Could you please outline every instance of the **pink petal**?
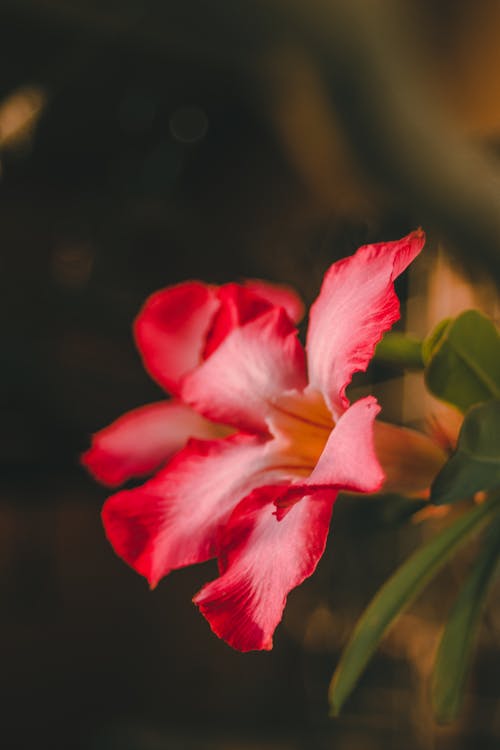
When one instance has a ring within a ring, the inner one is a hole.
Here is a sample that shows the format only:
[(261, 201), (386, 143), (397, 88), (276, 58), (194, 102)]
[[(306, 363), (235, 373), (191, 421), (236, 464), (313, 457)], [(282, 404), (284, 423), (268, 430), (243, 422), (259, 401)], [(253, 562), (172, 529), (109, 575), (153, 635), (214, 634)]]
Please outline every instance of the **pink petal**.
[(272, 284), (258, 279), (251, 279), (244, 282), (246, 287), (270, 302), (274, 306), (283, 307), (290, 318), (293, 322), (298, 323), (302, 318), (304, 314), (304, 305), (300, 297), (292, 288), (285, 285)]
[(273, 305), (268, 300), (251, 290), (239, 285), (231, 283), (220, 287), (217, 294), (220, 304), (219, 309), (214, 318), (207, 340), (204, 352), (204, 358), (208, 358), (218, 347), (226, 337), (230, 331), (254, 319), (264, 312), (268, 311)]
[(272, 402), (285, 391), (304, 388), (306, 383), (304, 353), (296, 335), (296, 331), (285, 312), (280, 308), (274, 308), (242, 327), (234, 329), (204, 363), (184, 379), (181, 398), (210, 419), (250, 431), (267, 432), (266, 419), (272, 408)]
[(141, 476), (150, 473), (164, 463), (176, 452), (182, 448), (190, 437), (209, 439), (223, 436), (221, 427), (206, 420), (190, 408), (178, 401), (164, 401), (137, 408), (127, 413), (93, 436), (91, 448), (84, 453), (81, 460), (96, 479), (110, 486), (117, 486), (134, 476)]
[(381, 488), (385, 476), (376, 454), (374, 442), (374, 421), (381, 408), (374, 397), (368, 396), (356, 402), (348, 408), (340, 418), (333, 429), (315, 468), (304, 484), (314, 486), (325, 486), (360, 492), (374, 492)]
[(274, 502), (281, 489), (269, 486), (256, 490), (239, 504), (221, 535), (221, 576), (204, 587), (193, 599), (215, 633), (233, 647), (241, 651), (273, 648), (273, 632), (281, 619), (288, 593), (314, 572), (325, 547), (335, 493), (329, 492), (317, 493), (314, 498), (306, 496), (290, 510), (282, 521), (276, 520)]
[(172, 569), (207, 560), (215, 554), (217, 537), (220, 528), (239, 501), (256, 487), (269, 482), (286, 482), (284, 472), (268, 470), (273, 458), (269, 454), (269, 443), (254, 436), (239, 434), (223, 440), (213, 441), (193, 440), (158, 474), (139, 488), (120, 492), (106, 500), (102, 515), (107, 536), (117, 554), (150, 582), (153, 586)]
[(333, 429), (320, 457), (315, 467), (307, 479), (293, 482), (287, 490), (283, 492), (277, 500), (277, 516), (280, 520), (285, 518), (291, 507), (306, 493), (314, 489), (330, 489), (360, 492), (375, 492), (381, 489), (385, 476), (376, 454), (374, 442), (374, 421), (381, 408), (374, 397), (369, 396), (351, 405), (340, 418)]
[(136, 343), (144, 361), (144, 365), (153, 378), (169, 392), (178, 393), (179, 383), (183, 376), (201, 362), (207, 336), (214, 316), (220, 305), (214, 289), (198, 282), (186, 282), (157, 292), (148, 298), (136, 319), (134, 328)]
[(363, 246), (353, 256), (333, 264), (326, 273), (320, 293), (311, 310), (307, 342), (309, 377), (311, 384), (323, 393), (336, 418), (349, 406), (345, 392), (354, 372), (366, 369), (380, 339), (399, 317), (399, 302), (394, 290), (393, 281), (419, 253), (425, 243), (425, 236), (422, 230), (417, 230), (399, 241)]

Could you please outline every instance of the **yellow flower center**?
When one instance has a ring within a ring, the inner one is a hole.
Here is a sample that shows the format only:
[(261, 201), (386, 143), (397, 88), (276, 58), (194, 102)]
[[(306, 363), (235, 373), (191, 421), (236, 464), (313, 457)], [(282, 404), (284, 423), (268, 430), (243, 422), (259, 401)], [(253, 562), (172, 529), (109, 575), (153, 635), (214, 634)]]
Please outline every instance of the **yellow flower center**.
[(304, 393), (292, 392), (286, 394), (273, 403), (273, 413), (267, 420), (270, 432), (278, 443), (276, 452), (282, 462), (280, 468), (289, 469), (291, 473), (302, 477), (310, 475), (321, 455), (335, 423), (322, 395), (318, 392), (308, 388)]

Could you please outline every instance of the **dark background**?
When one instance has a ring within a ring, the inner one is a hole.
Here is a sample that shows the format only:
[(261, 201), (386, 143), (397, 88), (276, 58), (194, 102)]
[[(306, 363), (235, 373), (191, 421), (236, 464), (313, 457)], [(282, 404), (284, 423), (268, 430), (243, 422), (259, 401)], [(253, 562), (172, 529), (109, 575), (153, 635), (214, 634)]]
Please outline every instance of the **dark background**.
[[(498, 4), (448, 3), (401, 4), (401, 28), (388, 20), (389, 4), (381, 3), (370, 31), (370, 3), (353, 2), (354, 21), (333, 2), (332, 39), (322, 3), (296, 3), (112, 2), (4, 0), (0, 7), (0, 253), (1, 318), (0, 653), (0, 747), (101, 750), (338, 748), (344, 750), (498, 747), (498, 620), (489, 619), (490, 640), (479, 656), (465, 714), (455, 729), (443, 732), (432, 726), (426, 706), (426, 685), (415, 664), (427, 647), (425, 622), (434, 633), (451, 579), (444, 577), (422, 618), (401, 627), (423, 652), (411, 658), (389, 649), (377, 657), (340, 720), (327, 720), (326, 690), (341, 646), (370, 595), (420, 538), (419, 530), (384, 525), (381, 507), (365, 501), (338, 501), (334, 536), (315, 576), (292, 595), (272, 653), (240, 655), (216, 639), (189, 599), (216, 572), (213, 563), (176, 573), (150, 593), (144, 581), (116, 559), (101, 529), (99, 511), (106, 494), (79, 466), (79, 454), (88, 447), (89, 436), (128, 409), (162, 397), (143, 370), (131, 338), (131, 322), (148, 293), (188, 277), (220, 282), (254, 276), (293, 284), (310, 303), (329, 264), (368, 240), (393, 239), (422, 224), (441, 237), (474, 274), (498, 270), (498, 196), (487, 171), (495, 168), (500, 112), (496, 51), (500, 37)], [(9, 138), (2, 131), (2, 104), (28, 87), (44, 96), (38, 114)], [(383, 54), (365, 42), (386, 29)], [(482, 199), (469, 212), (471, 184)], [(411, 117), (392, 117), (408, 104)], [(404, 57), (390, 57), (403, 42)]]

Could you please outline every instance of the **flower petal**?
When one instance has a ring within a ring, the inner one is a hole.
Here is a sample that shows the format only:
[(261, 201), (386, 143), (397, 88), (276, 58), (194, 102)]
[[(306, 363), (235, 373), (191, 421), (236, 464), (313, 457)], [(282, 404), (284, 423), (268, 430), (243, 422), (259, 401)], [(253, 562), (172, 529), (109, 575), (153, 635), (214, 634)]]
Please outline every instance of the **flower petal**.
[(134, 329), (136, 344), (142, 356), (145, 367), (153, 378), (169, 392), (178, 393), (180, 381), (184, 375), (198, 365), (201, 360), (207, 336), (214, 316), (220, 305), (215, 289), (198, 282), (186, 282), (155, 293), (147, 299), (135, 322)]
[(149, 474), (164, 463), (176, 452), (182, 448), (190, 437), (208, 439), (222, 437), (224, 428), (206, 420), (189, 407), (175, 400), (154, 403), (133, 410), (125, 414), (93, 436), (91, 447), (83, 454), (81, 461), (98, 480), (110, 486), (118, 486), (132, 477)]
[(268, 301), (274, 306), (283, 307), (292, 321), (296, 323), (300, 322), (304, 314), (304, 305), (298, 294), (290, 287), (271, 283), (257, 279), (250, 279), (245, 281), (245, 287), (251, 290)]
[(434, 478), (447, 460), (447, 454), (437, 441), (421, 432), (376, 420), (374, 426), (374, 437), (376, 453), (386, 477), (381, 491), (410, 495), (426, 494)]
[(351, 405), (340, 418), (333, 429), (313, 470), (306, 479), (295, 481), (276, 498), (278, 520), (283, 519), (303, 495), (313, 490), (340, 490), (360, 492), (377, 492), (382, 486), (385, 476), (375, 452), (373, 423), (381, 408), (374, 397), (368, 396)]
[(208, 358), (218, 347), (226, 337), (230, 331), (252, 320), (273, 307), (272, 303), (252, 290), (237, 284), (230, 283), (219, 288), (217, 296), (221, 305), (214, 317), (204, 351), (204, 358)]
[(381, 408), (373, 396), (368, 396), (356, 402), (347, 409), (337, 422), (310, 477), (305, 481), (304, 485), (319, 486), (363, 492), (373, 492), (379, 490), (385, 477), (376, 454), (374, 443), (374, 421)]
[(232, 425), (244, 430), (267, 433), (266, 419), (272, 408), (272, 402), (285, 391), (304, 388), (306, 383), (304, 353), (293, 326), (285, 312), (280, 308), (274, 308), (242, 327), (234, 329), (211, 356), (199, 367), (183, 380), (182, 399), (210, 419)]
[(271, 482), (286, 482), (286, 475), (281, 471), (269, 470), (272, 460), (268, 448), (270, 443), (251, 435), (239, 434), (219, 441), (203, 441), (193, 440), (160, 472), (142, 486), (135, 489), (122, 491), (109, 498), (104, 505), (102, 516), (108, 538), (118, 555), (149, 581), (152, 587), (172, 569), (204, 561), (215, 555), (218, 531), (239, 501), (257, 486)]
[(362, 246), (353, 256), (334, 263), (326, 273), (319, 296), (311, 309), (306, 351), (307, 350), (310, 383), (323, 393), (336, 418), (347, 408), (349, 402), (344, 392), (354, 372), (365, 370), (374, 353), (377, 343), (399, 317), (399, 302), (394, 290), (393, 281), (419, 253), (425, 243), (425, 235), (421, 229), (398, 241)]
[(238, 505), (221, 535), (221, 576), (204, 587), (196, 596), (194, 600), (216, 634), (237, 650), (246, 651), (272, 648), (274, 631), (281, 619), (288, 593), (314, 572), (325, 547), (335, 493), (331, 492), (316, 493), (314, 497), (305, 497), (290, 510), (282, 521), (278, 521), (274, 513), (274, 502), (281, 489), (268, 486), (256, 490)]

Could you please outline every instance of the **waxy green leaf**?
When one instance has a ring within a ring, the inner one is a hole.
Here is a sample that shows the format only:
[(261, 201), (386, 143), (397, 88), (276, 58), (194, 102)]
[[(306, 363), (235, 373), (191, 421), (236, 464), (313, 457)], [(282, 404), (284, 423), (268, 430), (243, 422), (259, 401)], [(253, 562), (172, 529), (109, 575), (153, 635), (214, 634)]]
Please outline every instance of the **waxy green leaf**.
[(400, 613), (405, 610), (452, 555), (469, 537), (472, 533), (477, 531), (500, 504), (500, 497), (496, 497), (458, 518), (454, 523), (413, 554), (380, 589), (361, 617), (344, 651), (329, 688), (329, 701), (332, 715), (338, 715), (343, 705), (372, 656), (384, 634)]
[(500, 337), (496, 328), (490, 320), (476, 310), (468, 310), (452, 321), (442, 321), (423, 344), (423, 354), (426, 364), (425, 377), (428, 388), (435, 396), (456, 406), (464, 412), (471, 406), (495, 398), (500, 398)]
[(500, 520), (498, 516), (488, 531), (484, 544), (471, 572), (468, 577), (455, 602), (441, 639), (433, 672), (432, 685), (432, 700), (435, 717), (438, 722), (445, 723), (454, 720), (458, 714), (463, 700), (463, 694), (480, 618), (489, 588), (497, 568), (500, 551)]
[(456, 451), (441, 470), (434, 481), (431, 490), (431, 501), (438, 505), (451, 503), (471, 496), (480, 490), (489, 490), (500, 486), (500, 399), (482, 404), (471, 409), (465, 417), (460, 433)]

